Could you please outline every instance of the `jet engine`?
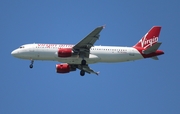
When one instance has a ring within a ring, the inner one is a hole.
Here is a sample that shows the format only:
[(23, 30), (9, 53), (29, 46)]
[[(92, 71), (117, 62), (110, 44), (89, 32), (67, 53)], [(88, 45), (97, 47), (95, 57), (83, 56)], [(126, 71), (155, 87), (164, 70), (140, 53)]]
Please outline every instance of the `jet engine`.
[(58, 51), (58, 57), (71, 57), (73, 53), (72, 49), (70, 48), (60, 48)]
[(75, 68), (74, 68), (70, 65), (66, 63), (61, 63), (63, 64), (56, 64), (56, 72), (59, 73), (69, 73), (71, 71), (75, 71), (77, 69)]

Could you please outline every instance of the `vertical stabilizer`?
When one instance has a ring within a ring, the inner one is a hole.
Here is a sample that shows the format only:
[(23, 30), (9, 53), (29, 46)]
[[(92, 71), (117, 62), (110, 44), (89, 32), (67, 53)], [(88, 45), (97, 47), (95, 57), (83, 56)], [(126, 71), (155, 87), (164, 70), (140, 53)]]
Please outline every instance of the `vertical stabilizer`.
[(140, 47), (145, 49), (150, 47), (156, 43), (157, 43), (159, 36), (161, 28), (160, 26), (153, 26), (142, 38), (137, 44), (132, 47)]

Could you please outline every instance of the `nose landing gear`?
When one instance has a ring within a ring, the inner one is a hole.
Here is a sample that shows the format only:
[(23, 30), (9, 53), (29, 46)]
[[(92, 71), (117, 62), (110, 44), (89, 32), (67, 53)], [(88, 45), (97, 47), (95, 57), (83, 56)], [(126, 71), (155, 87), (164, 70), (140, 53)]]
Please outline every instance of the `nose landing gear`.
[(30, 68), (34, 68), (33, 67), (34, 60), (31, 60), (31, 64), (29, 66)]

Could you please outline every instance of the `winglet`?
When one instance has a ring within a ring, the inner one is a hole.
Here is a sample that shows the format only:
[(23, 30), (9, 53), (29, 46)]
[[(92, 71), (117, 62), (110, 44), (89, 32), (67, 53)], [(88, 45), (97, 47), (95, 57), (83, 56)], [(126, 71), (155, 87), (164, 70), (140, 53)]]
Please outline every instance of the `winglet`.
[(106, 26), (106, 24), (102, 26), (103, 28), (103, 30)]
[(99, 75), (100, 72), (95, 72), (96, 75)]

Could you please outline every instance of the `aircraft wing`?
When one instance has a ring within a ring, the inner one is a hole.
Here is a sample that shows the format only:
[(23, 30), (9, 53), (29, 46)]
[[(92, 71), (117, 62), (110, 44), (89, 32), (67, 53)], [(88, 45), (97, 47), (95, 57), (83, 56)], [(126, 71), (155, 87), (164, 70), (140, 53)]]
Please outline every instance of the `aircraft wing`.
[(90, 49), (99, 38), (101, 36), (99, 34), (104, 27), (105, 26), (101, 26), (99, 27), (98, 27), (95, 29), (83, 39), (78, 43), (75, 45), (74, 45), (73, 49), (75, 52), (79, 52), (80, 54), (79, 53), (80, 56), (83, 55), (83, 57), (89, 57), (89, 53), (90, 51), (89, 52)]
[(76, 65), (78, 66), (74, 66), (80, 70), (84, 70), (85, 72), (90, 74), (93, 73), (97, 75), (100, 73), (98, 72), (96, 72), (93, 70), (87, 65), (82, 65), (84, 66), (80, 65)]

